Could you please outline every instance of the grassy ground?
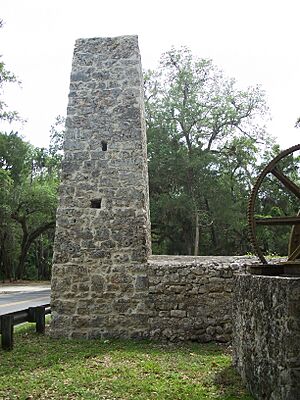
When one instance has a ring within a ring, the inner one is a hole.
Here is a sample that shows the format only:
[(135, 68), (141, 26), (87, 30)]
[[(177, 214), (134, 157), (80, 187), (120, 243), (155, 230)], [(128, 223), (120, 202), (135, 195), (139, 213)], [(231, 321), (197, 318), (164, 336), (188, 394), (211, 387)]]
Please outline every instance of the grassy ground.
[(32, 327), (23, 326), (15, 336), (15, 346), (13, 351), (7, 352), (0, 350), (0, 400), (56, 399), (63, 400), (67, 399), (140, 400), (197, 400), (205, 399), (226, 400), (250, 400), (253, 398), (245, 390), (240, 379), (231, 366), (231, 358), (225, 348), (214, 344), (162, 344), (145, 341), (97, 340), (91, 341), (55, 340), (45, 336), (35, 334)]

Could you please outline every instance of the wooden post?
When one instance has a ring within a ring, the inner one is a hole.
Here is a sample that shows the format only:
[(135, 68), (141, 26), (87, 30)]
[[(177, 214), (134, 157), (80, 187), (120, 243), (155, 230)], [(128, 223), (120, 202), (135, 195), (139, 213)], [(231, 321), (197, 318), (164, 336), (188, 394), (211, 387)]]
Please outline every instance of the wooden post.
[(6, 350), (12, 350), (13, 346), (13, 315), (5, 315), (1, 316), (1, 344), (3, 349)]
[(37, 333), (41, 333), (44, 334), (45, 332), (45, 306), (37, 306), (39, 307), (35, 307), (35, 313), (36, 331)]

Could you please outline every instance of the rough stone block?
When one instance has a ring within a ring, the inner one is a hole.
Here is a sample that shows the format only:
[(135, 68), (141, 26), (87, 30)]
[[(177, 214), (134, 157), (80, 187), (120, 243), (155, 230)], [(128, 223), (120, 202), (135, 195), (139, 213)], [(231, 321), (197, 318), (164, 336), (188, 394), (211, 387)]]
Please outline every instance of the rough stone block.
[(295, 400), (300, 399), (299, 359), (300, 339), (298, 328), (300, 320), (299, 308), (300, 300), (300, 278), (295, 277), (244, 275), (236, 278), (235, 290), (233, 302), (234, 306), (233, 333), (234, 362), (245, 383), (255, 398), (267, 400)]

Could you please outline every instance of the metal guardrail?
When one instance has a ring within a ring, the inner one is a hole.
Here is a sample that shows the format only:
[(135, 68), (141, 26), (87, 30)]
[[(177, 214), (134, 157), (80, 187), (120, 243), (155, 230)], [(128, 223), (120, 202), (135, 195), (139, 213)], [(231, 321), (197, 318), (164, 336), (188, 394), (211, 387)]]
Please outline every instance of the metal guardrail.
[(2, 349), (7, 350), (13, 350), (13, 326), (26, 322), (31, 322), (36, 323), (36, 332), (44, 334), (45, 332), (45, 315), (50, 314), (51, 310), (50, 304), (45, 304), (38, 306), (34, 307), (30, 307), (27, 309), (6, 314), (0, 316), (0, 325), (1, 343)]

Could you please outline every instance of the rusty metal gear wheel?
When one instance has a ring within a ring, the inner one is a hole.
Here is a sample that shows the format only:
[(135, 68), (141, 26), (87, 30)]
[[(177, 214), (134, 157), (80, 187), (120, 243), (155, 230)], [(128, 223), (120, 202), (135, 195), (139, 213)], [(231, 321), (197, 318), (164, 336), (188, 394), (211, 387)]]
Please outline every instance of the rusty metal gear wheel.
[(293, 262), (297, 259), (299, 262), (300, 254), (300, 214), (293, 216), (285, 216), (266, 218), (255, 218), (255, 205), (262, 184), (265, 178), (270, 174), (278, 180), (288, 191), (292, 193), (300, 200), (300, 187), (279, 169), (279, 162), (296, 151), (300, 150), (300, 144), (293, 146), (282, 152), (271, 161), (263, 170), (258, 177), (251, 193), (248, 205), (248, 221), (250, 234), (250, 238), (254, 251), (264, 265), (268, 263), (259, 245), (257, 237), (257, 226), (262, 225), (291, 225), (292, 227), (289, 245), (287, 262)]

